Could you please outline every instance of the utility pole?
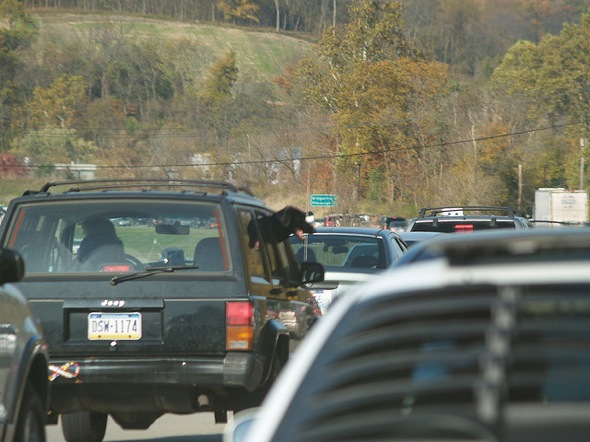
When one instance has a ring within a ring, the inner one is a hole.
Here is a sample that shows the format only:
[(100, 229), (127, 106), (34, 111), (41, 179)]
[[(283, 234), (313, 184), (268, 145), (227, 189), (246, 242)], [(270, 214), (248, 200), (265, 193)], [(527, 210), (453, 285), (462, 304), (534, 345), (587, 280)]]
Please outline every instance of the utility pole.
[(360, 174), (361, 166), (360, 161), (357, 160), (355, 164), (355, 187), (353, 191), (353, 201), (357, 203), (360, 196)]
[(580, 138), (580, 146), (581, 152), (580, 163), (579, 190), (584, 190), (584, 170), (585, 166), (584, 162), (584, 155), (586, 140), (585, 138)]
[(306, 210), (310, 212), (309, 204), (310, 206), (311, 192), (311, 168), (311, 164), (309, 160), (308, 162), (307, 181), (307, 191), (306, 206)]
[(518, 163), (518, 194), (517, 207), (520, 211), (521, 210), (522, 196), (522, 165)]
[(579, 188), (580, 190), (584, 190), (584, 157), (581, 157), (580, 160), (580, 177)]

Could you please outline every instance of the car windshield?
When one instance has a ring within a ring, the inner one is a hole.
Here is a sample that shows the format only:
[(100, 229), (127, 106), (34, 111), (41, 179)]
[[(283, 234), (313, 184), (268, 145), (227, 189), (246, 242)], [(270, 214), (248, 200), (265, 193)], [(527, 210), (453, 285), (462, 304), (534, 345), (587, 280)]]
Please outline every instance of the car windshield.
[(293, 236), (289, 238), (297, 258), (300, 263), (305, 261), (318, 262), (328, 268), (335, 267), (354, 269), (386, 268), (386, 263), (384, 247), (381, 239), (373, 236), (321, 234), (306, 235), (306, 240), (300, 240)]
[(226, 249), (223, 218), (219, 206), (209, 203), (186, 203), (162, 200), (132, 201), (126, 200), (91, 200), (87, 202), (76, 201), (50, 204), (38, 203), (23, 205), (17, 214), (11, 236), (7, 240), (6, 246), (20, 252), (24, 258), (28, 274), (42, 273), (103, 272), (132, 272), (164, 267), (187, 267), (186, 271), (229, 271), (229, 261)]

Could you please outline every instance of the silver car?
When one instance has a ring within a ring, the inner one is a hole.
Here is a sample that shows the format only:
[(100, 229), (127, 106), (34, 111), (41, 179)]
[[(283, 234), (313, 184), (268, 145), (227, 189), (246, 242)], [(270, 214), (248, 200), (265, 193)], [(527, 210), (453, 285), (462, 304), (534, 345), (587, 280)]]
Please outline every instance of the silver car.
[(24, 264), (22, 258), (14, 251), (1, 248), (0, 253), (0, 427), (0, 442), (45, 442), (45, 424), (47, 416), (48, 396), (48, 351), (40, 327), (30, 311), (27, 302), (15, 285), (11, 284), (20, 281), (24, 275)]
[(317, 227), (316, 233), (306, 236), (303, 241), (294, 236), (290, 236), (290, 241), (299, 262), (318, 262), (322, 264), (325, 270), (325, 277), (323, 282), (313, 284), (310, 288), (322, 313), (325, 314), (329, 306), (335, 299), (355, 285), (369, 280), (379, 275), (389, 268), (405, 253), (407, 246), (397, 233), (387, 229), (356, 227)]

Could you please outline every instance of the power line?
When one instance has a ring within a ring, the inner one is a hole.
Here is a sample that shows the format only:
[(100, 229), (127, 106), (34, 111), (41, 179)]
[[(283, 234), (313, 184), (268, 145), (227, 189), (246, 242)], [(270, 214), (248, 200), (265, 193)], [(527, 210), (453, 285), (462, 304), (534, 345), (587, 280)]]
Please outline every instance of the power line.
[[(461, 140), (449, 141), (443, 141), (436, 143), (420, 146), (398, 147), (391, 149), (383, 149), (364, 152), (348, 153), (340, 153), (328, 154), (295, 158), (259, 160), (250, 160), (223, 162), (219, 162), (180, 164), (172, 164), (128, 165), (96, 165), (97, 169), (151, 169), (195, 167), (215, 167), (238, 166), (269, 164), (296, 161), (307, 161), (359, 157), (412, 150), (422, 150), (485, 141), (535, 133), (548, 130), (553, 130), (575, 125), (582, 124), (581, 122), (574, 122), (556, 125), (546, 126), (519, 131)], [(24, 164), (4, 165), (0, 164), (0, 168), (36, 168), (47, 167), (47, 165), (28, 165)]]

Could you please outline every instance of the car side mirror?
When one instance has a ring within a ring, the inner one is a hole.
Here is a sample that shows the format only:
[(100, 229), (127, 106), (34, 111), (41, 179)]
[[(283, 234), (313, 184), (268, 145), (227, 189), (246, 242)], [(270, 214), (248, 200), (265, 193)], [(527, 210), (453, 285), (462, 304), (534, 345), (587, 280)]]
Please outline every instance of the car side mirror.
[(322, 264), (315, 262), (301, 262), (301, 284), (310, 284), (323, 281), (325, 276), (325, 270)]
[(8, 249), (0, 249), (0, 284), (19, 282), (23, 279), (25, 272), (25, 267), (23, 258), (18, 252)]

